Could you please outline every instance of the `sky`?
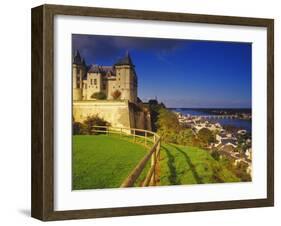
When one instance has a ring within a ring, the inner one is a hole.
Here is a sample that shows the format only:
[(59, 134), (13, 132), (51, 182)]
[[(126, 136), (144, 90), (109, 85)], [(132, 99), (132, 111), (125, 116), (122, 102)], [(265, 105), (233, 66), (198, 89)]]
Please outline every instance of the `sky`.
[(138, 95), (144, 103), (150, 99), (156, 99), (164, 103), (167, 107), (198, 108), (251, 108), (252, 78), (252, 48), (251, 43), (244, 43), (174, 39), (129, 37), (114, 36), (88, 35), (72, 34), (72, 49), (73, 53), (78, 49), (82, 57), (84, 57), (87, 64), (112, 65), (128, 51), (133, 61), (138, 78)]

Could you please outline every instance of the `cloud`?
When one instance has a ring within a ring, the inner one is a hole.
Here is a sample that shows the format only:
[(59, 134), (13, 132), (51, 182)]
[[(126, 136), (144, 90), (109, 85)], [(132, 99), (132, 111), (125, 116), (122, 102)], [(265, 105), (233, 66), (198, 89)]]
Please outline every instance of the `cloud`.
[[(205, 98), (199, 99), (201, 98), (196, 98), (187, 96), (184, 98), (173, 99), (169, 98), (158, 98), (160, 102), (162, 102), (168, 107), (175, 107), (173, 108), (180, 107), (203, 108), (218, 107), (224, 108), (233, 107), (244, 107), (246, 108), (251, 107), (251, 101), (250, 99), (244, 100), (239, 100), (231, 101), (227, 99), (216, 99), (208, 98), (210, 99)], [(143, 98), (146, 99), (151, 99), (149, 98)]]
[[(104, 59), (103, 58), (113, 57), (119, 53), (119, 50), (110, 40), (101, 38), (102, 36), (81, 35), (72, 35), (72, 47), (73, 53), (77, 50), (79, 50), (81, 55), (86, 58), (86, 60), (94, 61), (98, 58)], [(92, 62), (87, 62), (90, 63), (94, 63)]]
[[(92, 35), (88, 35), (72, 34), (72, 47), (73, 53), (78, 49), (83, 57), (87, 60), (93, 61), (106, 59), (113, 61), (123, 56), (126, 50), (132, 51), (137, 50), (148, 51), (152, 51), (158, 59), (165, 61), (167, 56), (180, 48), (186, 40), (176, 40), (170, 39), (150, 38), (130, 37), (112, 36)], [(87, 63), (93, 63), (92, 61)]]

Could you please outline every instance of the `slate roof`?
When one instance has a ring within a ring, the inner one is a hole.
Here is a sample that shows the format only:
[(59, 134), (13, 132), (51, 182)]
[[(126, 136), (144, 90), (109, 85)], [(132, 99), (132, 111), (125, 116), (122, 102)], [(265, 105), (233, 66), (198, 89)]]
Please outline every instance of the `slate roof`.
[(90, 73), (101, 73), (103, 75), (111, 76), (115, 76), (115, 72), (114, 67), (110, 66), (102, 66), (98, 65), (94, 64), (96, 65), (92, 65), (88, 71)]
[(224, 146), (225, 145), (229, 143), (234, 145), (238, 145), (237, 144), (236, 140), (232, 139), (222, 139), (221, 142)]
[(76, 64), (82, 64), (83, 63), (84, 59), (83, 60), (82, 62), (82, 60), (79, 50), (77, 50), (73, 59), (73, 63)]
[(93, 65), (86, 65), (85, 59), (81, 57), (79, 50), (76, 50), (75, 55), (73, 58), (73, 64), (82, 65), (84, 65), (86, 70), (85, 69), (85, 73), (83, 77), (83, 81), (87, 79), (87, 74), (88, 72), (93, 73), (100, 73), (104, 76), (105, 76), (109, 79), (114, 79), (114, 76), (116, 76), (115, 67), (117, 65), (129, 65), (133, 67), (133, 71), (134, 70), (134, 66), (130, 56), (129, 52), (127, 51), (125, 56), (117, 61), (113, 66), (103, 66), (95, 64)]
[(127, 51), (125, 56), (117, 61), (115, 65), (129, 65), (134, 67), (134, 65), (131, 59), (129, 52)]
[(220, 134), (218, 135), (222, 138), (226, 138), (228, 136), (225, 134)]

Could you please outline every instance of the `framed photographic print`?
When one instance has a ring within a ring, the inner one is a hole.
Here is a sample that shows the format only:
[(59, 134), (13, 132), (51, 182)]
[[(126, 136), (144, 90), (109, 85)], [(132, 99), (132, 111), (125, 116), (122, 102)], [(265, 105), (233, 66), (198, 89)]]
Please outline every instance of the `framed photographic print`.
[(274, 65), (274, 23), (272, 19), (250, 18), (114, 9), (50, 5), (43, 5), (32, 9), (32, 216), (43, 221), (105, 217), (240, 208), (274, 206)]

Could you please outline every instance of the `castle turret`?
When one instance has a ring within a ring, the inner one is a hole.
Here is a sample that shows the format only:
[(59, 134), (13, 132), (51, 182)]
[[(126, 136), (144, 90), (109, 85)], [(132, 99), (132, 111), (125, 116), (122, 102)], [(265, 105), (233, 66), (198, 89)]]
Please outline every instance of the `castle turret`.
[(97, 93), (105, 93), (103, 92), (102, 71), (103, 73), (101, 66), (97, 65), (92, 65), (88, 72), (87, 77), (87, 85), (88, 83), (87, 90), (87, 95), (86, 99), (91, 100), (91, 99), (95, 99), (94, 94)]
[(114, 65), (116, 73), (116, 81), (117, 87), (121, 93), (121, 99), (129, 100), (131, 102), (136, 103), (137, 101), (137, 76), (135, 70), (135, 68), (128, 51), (125, 56), (125, 57), (122, 58)]
[(83, 76), (84, 76), (86, 71), (86, 67), (85, 60), (81, 58), (81, 56), (78, 50), (77, 50), (75, 55), (73, 59), (72, 65), (72, 69), (73, 87), (73, 100), (82, 100), (83, 98), (82, 93), (83, 95)]

